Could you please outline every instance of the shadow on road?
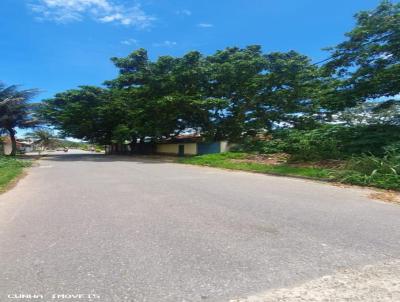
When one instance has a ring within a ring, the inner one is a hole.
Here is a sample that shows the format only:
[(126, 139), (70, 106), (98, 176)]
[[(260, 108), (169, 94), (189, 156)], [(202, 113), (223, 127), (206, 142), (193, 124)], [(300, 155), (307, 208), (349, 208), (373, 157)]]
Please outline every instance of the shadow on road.
[(64, 154), (55, 153), (53, 154), (51, 153), (46, 155), (41, 158), (43, 160), (57, 161), (70, 162), (89, 161), (96, 162), (136, 162), (148, 164), (172, 163), (177, 161), (177, 157), (168, 156), (148, 155), (134, 155), (130, 156), (126, 155), (109, 155), (94, 153), (62, 153)]

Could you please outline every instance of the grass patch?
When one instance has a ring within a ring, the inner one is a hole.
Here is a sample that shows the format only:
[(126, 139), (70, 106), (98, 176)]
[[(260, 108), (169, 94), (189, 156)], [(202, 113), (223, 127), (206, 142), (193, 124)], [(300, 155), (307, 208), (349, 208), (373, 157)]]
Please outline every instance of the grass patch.
[[(181, 163), (230, 169), (277, 175), (281, 175), (302, 177), (320, 180), (329, 180), (349, 184), (374, 187), (393, 190), (400, 191), (400, 175), (390, 167), (389, 169), (381, 162), (376, 163), (382, 171), (376, 169), (371, 173), (360, 170), (365, 167), (359, 162), (355, 163), (349, 160), (349, 164), (341, 168), (328, 168), (312, 166), (312, 162), (309, 166), (305, 163), (298, 165), (288, 163), (273, 165), (263, 163), (251, 162), (245, 160), (250, 156), (246, 153), (234, 153), (229, 153), (203, 155), (180, 159)], [(393, 170), (391, 174), (389, 172)]]
[(384, 189), (390, 189), (400, 191), (400, 145), (394, 146), (386, 149), (384, 155), (380, 157), (370, 154), (363, 154), (359, 156), (354, 156), (350, 159), (348, 161), (343, 171), (337, 172), (337, 177), (343, 182), (360, 185), (368, 186), (372, 186)]
[(396, 174), (387, 174), (375, 173), (367, 174), (352, 170), (345, 170), (341, 171), (338, 171), (335, 176), (336, 176), (338, 182), (346, 183), (355, 185), (364, 186), (369, 186), (383, 189), (390, 190), (400, 191), (400, 175)]
[(181, 163), (191, 164), (237, 170), (250, 171), (254, 172), (279, 175), (298, 176), (315, 179), (325, 179), (323, 180), (333, 179), (332, 170), (323, 168), (313, 167), (299, 167), (286, 164), (274, 165), (270, 165), (259, 163), (240, 161), (234, 161), (245, 159), (247, 155), (246, 153), (223, 153), (221, 154), (212, 154), (180, 159)]
[(0, 156), (0, 192), (3, 192), (12, 181), (22, 174), (24, 168), (30, 166), (32, 162), (25, 160), (21, 160), (14, 158)]

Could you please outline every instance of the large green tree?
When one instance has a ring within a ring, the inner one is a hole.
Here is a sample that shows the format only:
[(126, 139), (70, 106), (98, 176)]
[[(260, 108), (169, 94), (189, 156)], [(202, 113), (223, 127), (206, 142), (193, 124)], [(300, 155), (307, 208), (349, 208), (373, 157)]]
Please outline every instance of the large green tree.
[(265, 128), (269, 130), (280, 125), (287, 125), (299, 128), (308, 127), (314, 124), (315, 115), (326, 109), (321, 99), (320, 93), (323, 88), (323, 84), (320, 78), (320, 73), (319, 68), (311, 64), (311, 59), (294, 51), (284, 53), (276, 52), (264, 55), (266, 62), (266, 67), (263, 75), (258, 81), (258, 89), (250, 100), (251, 108), (246, 124), (255, 129), (260, 129)]
[(254, 45), (242, 49), (238, 48), (228, 48), (206, 58), (211, 64), (211, 80), (209, 90), (210, 96), (225, 101), (225, 106), (216, 111), (212, 117), (215, 130), (215, 138), (228, 138), (232, 140), (240, 140), (245, 134), (252, 135), (261, 130), (270, 130), (278, 125), (303, 126), (307, 120), (320, 111), (323, 104), (318, 101), (320, 99), (319, 92), (322, 83), (320, 79), (319, 69), (311, 63), (309, 58), (294, 51), (283, 53), (277, 52), (264, 54), (260, 46)]
[(40, 116), (49, 124), (53, 125), (60, 133), (61, 137), (73, 137), (99, 144), (121, 143), (127, 140), (131, 140), (135, 133), (135, 117), (130, 98), (132, 95), (126, 96), (121, 89), (107, 89), (91, 86), (81, 86), (81, 87), (56, 94), (53, 98), (49, 99), (43, 101), (38, 111)]
[(180, 58), (165, 56), (160, 57), (157, 61), (153, 62), (148, 59), (147, 52), (143, 49), (139, 49), (125, 58), (112, 58), (113, 62), (120, 71), (120, 75), (114, 80), (106, 82), (110, 89), (118, 92), (119, 96), (128, 104), (132, 114), (132, 131), (139, 139), (148, 136), (156, 138), (173, 136), (188, 128), (205, 127), (208, 120), (208, 112), (213, 101), (208, 96), (206, 92), (207, 79), (207, 66), (202, 55), (197, 52), (191, 52)]
[(369, 11), (362, 11), (355, 16), (356, 20), (356, 24), (355, 28), (346, 34), (347, 40), (330, 49), (332, 53), (332, 59), (325, 65), (325, 69), (340, 81), (332, 97), (342, 100), (346, 107), (353, 106), (372, 99), (385, 98), (390, 98), (399, 95), (400, 89), (400, 3), (393, 3), (389, 1), (383, 1), (376, 9)]
[(112, 111), (108, 112), (104, 112), (103, 108), (110, 99), (110, 95), (109, 91), (97, 87), (87, 86), (83, 86), (78, 89), (69, 90), (61, 93), (56, 94), (54, 98), (50, 99), (44, 100), (39, 110), (40, 114), (46, 121), (54, 126), (58, 130), (62, 136), (69, 136), (89, 141), (94, 141), (102, 143), (108, 142), (111, 138), (112, 129), (107, 129), (106, 125), (108, 121), (104, 116), (108, 113), (107, 117), (112, 115)]
[(315, 92), (320, 84), (318, 67), (312, 66), (308, 58), (295, 52), (263, 54), (260, 46), (249, 46), (245, 48), (227, 48), (206, 57), (195, 50), (180, 57), (163, 56), (154, 61), (149, 60), (146, 50), (140, 49), (123, 58), (111, 59), (119, 70), (118, 78), (106, 82), (107, 89), (92, 87), (83, 87), (58, 94), (53, 98), (44, 102), (42, 113), (47, 119), (66, 135), (102, 143), (122, 143), (126, 141), (143, 141), (146, 136), (156, 140), (175, 136), (188, 129), (200, 130), (204, 136), (212, 140), (226, 139), (239, 140), (245, 135), (254, 134), (261, 130), (270, 129), (282, 122), (297, 126), (320, 109), (321, 105), (316, 105), (318, 98)]

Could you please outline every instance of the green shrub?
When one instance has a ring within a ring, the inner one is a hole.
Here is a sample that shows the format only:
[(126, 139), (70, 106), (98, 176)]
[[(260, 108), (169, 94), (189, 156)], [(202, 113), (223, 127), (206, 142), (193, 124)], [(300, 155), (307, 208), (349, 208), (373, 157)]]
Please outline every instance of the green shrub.
[(285, 152), (291, 154), (294, 160), (304, 160), (339, 159), (348, 158), (354, 155), (359, 155), (365, 153), (370, 153), (376, 156), (383, 156), (387, 147), (390, 145), (400, 144), (400, 127), (392, 125), (382, 125), (363, 125), (355, 126), (331, 125), (324, 125), (312, 130), (307, 130), (289, 129), (277, 130), (273, 132), (273, 139), (266, 141), (260, 141), (248, 139), (241, 144), (239, 149), (246, 152), (255, 152), (267, 154)]
[(370, 155), (364, 154), (360, 156), (355, 156), (348, 161), (346, 167), (347, 169), (359, 172), (364, 174), (371, 175), (376, 173), (383, 174), (392, 174), (396, 175), (400, 174), (400, 152), (389, 147), (388, 147), (383, 157), (378, 157), (371, 154)]
[(326, 126), (311, 130), (302, 130), (290, 129), (277, 134), (278, 139), (284, 140), (286, 142), (286, 146), (285, 152), (292, 154), (292, 159), (297, 160), (317, 160), (331, 158), (339, 158), (340, 156), (339, 140), (336, 138), (338, 129), (335, 127)]
[(273, 139), (275, 140), (265, 141), (263, 145), (260, 153), (266, 154), (270, 154), (286, 152), (286, 151), (288, 148), (288, 143), (285, 141), (281, 139)]
[(344, 171), (338, 172), (337, 176), (340, 181), (354, 184), (375, 186), (380, 188), (389, 189), (400, 190), (400, 144), (393, 144), (385, 148), (384, 154), (381, 158), (371, 154), (363, 154), (359, 156), (353, 156), (347, 163)]
[(372, 186), (384, 189), (388, 189), (400, 191), (400, 176), (393, 174), (384, 174), (376, 173), (371, 175), (367, 175), (356, 171), (346, 170), (335, 173), (335, 177), (338, 181), (351, 184), (365, 186)]
[(265, 154), (269, 154), (285, 152), (287, 148), (287, 144), (285, 140), (279, 139), (275, 139), (267, 141), (261, 141), (248, 138), (246, 138), (243, 142), (235, 147), (236, 148), (231, 151), (240, 151), (249, 152), (253, 153), (253, 152)]
[(338, 133), (338, 138), (341, 142), (340, 146), (341, 152), (347, 155), (367, 153), (373, 154), (377, 156), (381, 156), (385, 153), (388, 146), (395, 145), (400, 143), (400, 126), (381, 124), (377, 124), (375, 125), (364, 125), (349, 127), (340, 127)]

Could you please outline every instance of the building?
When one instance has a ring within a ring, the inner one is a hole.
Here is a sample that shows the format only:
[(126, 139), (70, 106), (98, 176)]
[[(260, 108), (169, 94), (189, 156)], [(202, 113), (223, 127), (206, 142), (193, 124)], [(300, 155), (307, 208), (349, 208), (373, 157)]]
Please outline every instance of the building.
[(37, 143), (31, 139), (17, 139), (17, 148), (20, 153), (26, 153), (35, 151), (37, 146)]
[[(30, 140), (17, 139), (16, 142), (17, 148), (17, 152), (19, 153), (23, 153), (32, 152), (36, 150), (36, 145), (34, 141)], [(2, 136), (4, 137), (0, 137), (0, 154), (4, 155), (8, 155), (11, 154), (12, 150), (12, 145), (11, 140), (9, 136)]]
[(159, 154), (164, 155), (187, 156), (228, 152), (232, 145), (226, 141), (206, 142), (203, 137), (197, 134), (183, 134), (170, 138), (165, 139), (154, 143), (150, 141), (142, 143), (133, 144), (130, 142), (126, 142), (123, 144), (114, 144), (106, 146), (106, 154)]
[(230, 148), (229, 142), (225, 141), (207, 142), (199, 135), (181, 135), (176, 137), (175, 137), (168, 141), (168, 140), (156, 143), (156, 153), (160, 154), (173, 155), (183, 156), (198, 155), (218, 153), (228, 152)]

